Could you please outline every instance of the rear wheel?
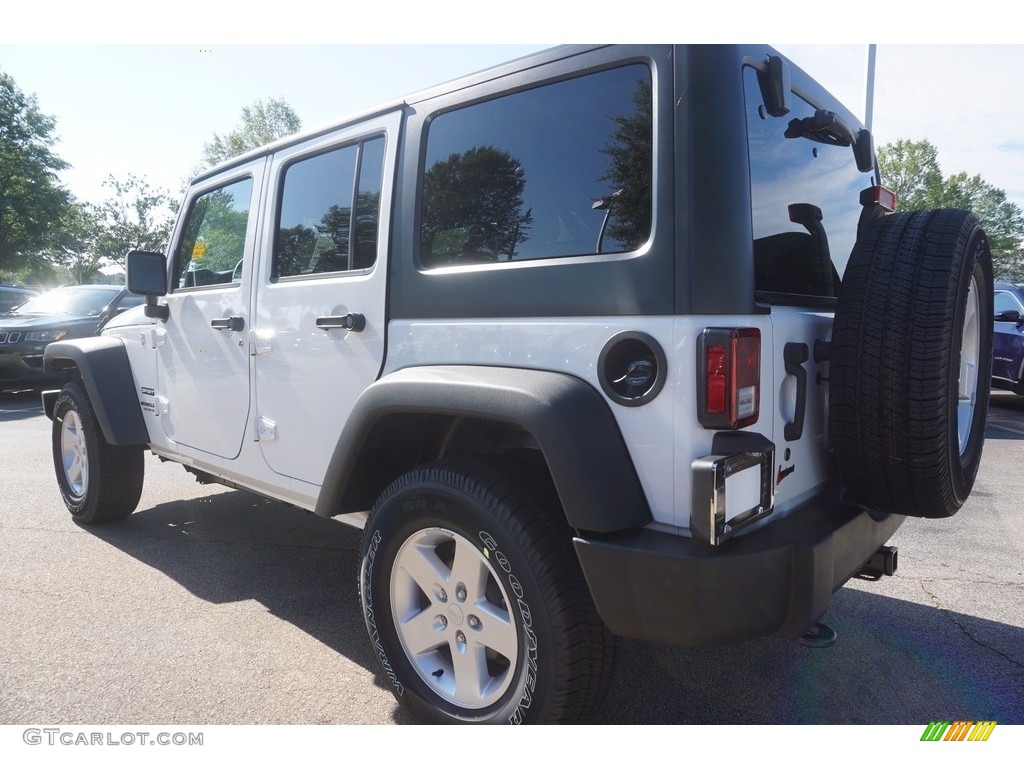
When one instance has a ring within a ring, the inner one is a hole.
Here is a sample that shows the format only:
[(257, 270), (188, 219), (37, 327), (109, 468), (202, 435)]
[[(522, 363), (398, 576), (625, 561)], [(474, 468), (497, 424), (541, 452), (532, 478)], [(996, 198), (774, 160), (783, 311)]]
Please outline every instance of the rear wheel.
[(143, 484), (144, 462), (143, 448), (139, 446), (115, 446), (106, 441), (88, 397), (81, 383), (76, 381), (66, 385), (55, 401), (52, 434), (52, 454), (57, 478), (63, 500), (76, 521), (87, 524), (120, 519), (129, 516), (138, 504)]
[(474, 462), (444, 461), (413, 470), (388, 487), (375, 505), (364, 532), (360, 590), (371, 645), (388, 688), (416, 721), (430, 723), (501, 723), (581, 721), (590, 718), (604, 694), (613, 659), (614, 643), (597, 617), (571, 545), (571, 534), (551, 496), (538, 486), (525, 490), (501, 471)]
[(844, 481), (859, 501), (883, 511), (921, 517), (944, 517), (954, 514), (966, 500), (972, 488), (981, 459), (992, 365), (992, 266), (987, 238), (974, 215), (962, 210), (930, 210), (898, 214), (872, 222), (855, 247), (843, 279), (832, 339), (830, 412), (834, 445)]

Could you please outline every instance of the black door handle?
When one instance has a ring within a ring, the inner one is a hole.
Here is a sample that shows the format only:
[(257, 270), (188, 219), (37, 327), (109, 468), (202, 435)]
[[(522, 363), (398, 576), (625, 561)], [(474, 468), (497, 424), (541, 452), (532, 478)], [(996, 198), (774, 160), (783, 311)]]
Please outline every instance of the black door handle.
[(366, 325), (365, 317), (361, 314), (357, 313), (350, 313), (340, 316), (325, 316), (316, 318), (316, 326), (322, 330), (341, 329), (354, 332), (360, 332), (364, 330)]
[(214, 329), (221, 330), (228, 330), (236, 332), (242, 331), (245, 326), (244, 318), (237, 316), (233, 316), (225, 318), (215, 318), (211, 320), (211, 325)]

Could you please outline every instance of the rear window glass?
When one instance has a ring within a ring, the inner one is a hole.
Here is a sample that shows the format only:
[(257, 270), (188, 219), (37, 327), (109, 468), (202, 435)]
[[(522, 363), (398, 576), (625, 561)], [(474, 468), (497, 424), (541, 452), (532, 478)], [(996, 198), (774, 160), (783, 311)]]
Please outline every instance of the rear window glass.
[(636, 64), (588, 75), (505, 96), (437, 116), (430, 124), (421, 187), (420, 259), (425, 267), (538, 259), (636, 250), (646, 242), (651, 232), (652, 188), (652, 77), (647, 65)]
[(785, 132), (791, 120), (814, 116), (815, 107), (793, 93), (791, 112), (783, 117), (771, 117), (764, 107), (756, 69), (745, 67), (744, 76), (751, 184), (751, 208), (754, 240), (755, 284), (761, 298), (772, 298), (769, 294), (808, 296), (834, 296), (855, 242), (861, 209), (859, 193), (871, 184), (871, 176), (858, 170), (852, 148), (826, 144), (806, 138), (785, 138)]

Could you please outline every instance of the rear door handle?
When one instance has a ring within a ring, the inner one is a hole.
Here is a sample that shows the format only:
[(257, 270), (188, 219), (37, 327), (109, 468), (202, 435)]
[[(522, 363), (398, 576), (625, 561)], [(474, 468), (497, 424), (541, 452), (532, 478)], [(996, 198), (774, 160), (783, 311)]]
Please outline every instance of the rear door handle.
[(360, 332), (364, 330), (366, 325), (365, 317), (361, 314), (357, 313), (350, 313), (340, 316), (324, 316), (316, 318), (316, 326), (322, 330), (341, 329), (354, 332)]
[(225, 318), (215, 318), (211, 320), (211, 325), (214, 329), (221, 330), (228, 330), (236, 332), (242, 331), (245, 326), (244, 318), (237, 316), (233, 316)]

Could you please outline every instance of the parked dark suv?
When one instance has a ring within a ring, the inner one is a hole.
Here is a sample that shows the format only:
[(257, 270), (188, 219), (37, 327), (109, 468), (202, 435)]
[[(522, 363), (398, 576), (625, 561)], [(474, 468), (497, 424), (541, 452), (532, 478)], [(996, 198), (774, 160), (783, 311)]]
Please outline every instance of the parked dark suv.
[(46, 345), (52, 342), (95, 335), (106, 321), (127, 308), (141, 304), (143, 298), (132, 295), (121, 286), (92, 285), (61, 287), (30, 298), (0, 319), (0, 389), (30, 388), (62, 383), (68, 378), (63, 372), (45, 372), (43, 366), (43, 353)]

